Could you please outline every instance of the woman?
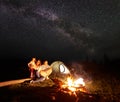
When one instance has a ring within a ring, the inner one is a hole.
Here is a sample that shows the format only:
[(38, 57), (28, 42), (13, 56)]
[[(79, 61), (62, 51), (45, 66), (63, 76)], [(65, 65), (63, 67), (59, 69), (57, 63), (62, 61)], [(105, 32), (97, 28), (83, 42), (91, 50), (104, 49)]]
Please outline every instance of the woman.
[(32, 59), (28, 64), (28, 65), (30, 72), (30, 78), (33, 80), (35, 80), (36, 76), (36, 58), (32, 58)]

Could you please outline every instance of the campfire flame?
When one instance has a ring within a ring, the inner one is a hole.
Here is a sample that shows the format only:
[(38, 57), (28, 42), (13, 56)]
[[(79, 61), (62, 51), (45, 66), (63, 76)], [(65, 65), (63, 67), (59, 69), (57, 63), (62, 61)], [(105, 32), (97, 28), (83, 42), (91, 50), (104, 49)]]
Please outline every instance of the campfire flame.
[(74, 83), (74, 85), (77, 87), (79, 87), (79, 85), (85, 86), (85, 83), (83, 78), (81, 78), (77, 79)]
[(78, 102), (79, 98), (77, 95), (77, 93), (78, 91), (83, 92), (87, 92), (85, 89), (85, 83), (83, 78), (78, 78), (80, 79), (75, 80), (71, 77), (68, 77), (66, 82), (62, 85), (61, 86), (61, 91), (65, 93), (69, 93), (67, 94), (72, 95), (76, 97), (76, 102)]
[(80, 78), (74, 81), (71, 77), (68, 77), (66, 82), (64, 82), (66, 83), (62, 85), (61, 88), (66, 89), (67, 89), (72, 92), (80, 91), (85, 92), (85, 90), (83, 90), (83, 87), (85, 87), (85, 83), (83, 79), (84, 78)]

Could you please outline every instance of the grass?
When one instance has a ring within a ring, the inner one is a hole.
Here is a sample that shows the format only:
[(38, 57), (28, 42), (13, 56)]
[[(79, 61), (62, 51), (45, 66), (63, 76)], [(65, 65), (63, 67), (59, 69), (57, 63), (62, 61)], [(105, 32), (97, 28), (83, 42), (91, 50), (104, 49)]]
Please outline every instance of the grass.
[(113, 78), (109, 77), (110, 78), (107, 77), (106, 79), (105, 75), (103, 79), (103, 77), (98, 77), (100, 78), (95, 79), (89, 84), (90, 83), (86, 84), (86, 86), (90, 92), (91, 93), (93, 94), (97, 94), (105, 99), (105, 100), (109, 100), (111, 102), (120, 102), (120, 98), (119, 100), (120, 94), (120, 80), (117, 79), (112, 77)]

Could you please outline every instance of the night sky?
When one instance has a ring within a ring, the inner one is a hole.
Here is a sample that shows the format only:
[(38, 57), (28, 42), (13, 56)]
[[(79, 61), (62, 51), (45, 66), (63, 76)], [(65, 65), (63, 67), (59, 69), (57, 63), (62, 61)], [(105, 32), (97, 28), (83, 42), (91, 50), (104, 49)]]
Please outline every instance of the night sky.
[(1, 0), (0, 3), (0, 59), (25, 59), (34, 57), (50, 59), (56, 60), (58, 59), (62, 60), (63, 59), (81, 59), (79, 60), (92, 59), (99, 60), (103, 59), (105, 55), (111, 60), (120, 59), (120, 0)]

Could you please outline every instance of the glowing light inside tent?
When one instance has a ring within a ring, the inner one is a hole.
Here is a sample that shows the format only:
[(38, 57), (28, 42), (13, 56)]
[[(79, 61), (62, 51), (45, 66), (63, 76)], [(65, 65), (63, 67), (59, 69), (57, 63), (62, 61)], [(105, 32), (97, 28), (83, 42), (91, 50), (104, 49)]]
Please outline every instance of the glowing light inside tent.
[(64, 74), (70, 74), (70, 72), (67, 68), (67, 67), (61, 64), (60, 67), (60, 72)]

